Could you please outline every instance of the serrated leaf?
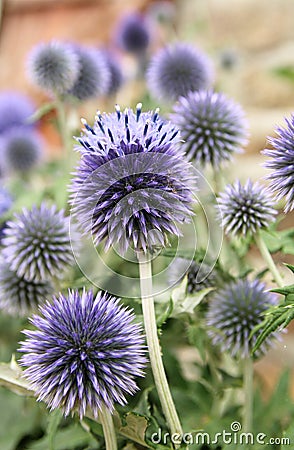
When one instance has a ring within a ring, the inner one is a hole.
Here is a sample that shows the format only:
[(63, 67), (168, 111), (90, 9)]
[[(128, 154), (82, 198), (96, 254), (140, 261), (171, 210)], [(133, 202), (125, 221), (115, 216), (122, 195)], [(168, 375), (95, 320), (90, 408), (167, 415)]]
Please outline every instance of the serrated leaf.
[(150, 448), (145, 440), (145, 433), (148, 426), (148, 420), (144, 416), (131, 412), (126, 414), (123, 418), (125, 423), (123, 424), (120, 417), (116, 412), (113, 416), (114, 423), (115, 427), (120, 434), (137, 443), (145, 447)]
[(22, 376), (22, 370), (12, 359), (12, 363), (0, 363), (0, 385), (5, 387), (11, 391), (19, 395), (29, 396), (33, 396), (34, 392), (30, 389), (28, 383)]
[(187, 277), (184, 277), (180, 285), (173, 289), (171, 294), (171, 298), (173, 305), (172, 313), (170, 317), (176, 317), (179, 315), (184, 313), (193, 314), (194, 310), (198, 304), (202, 301), (205, 296), (215, 288), (206, 288), (200, 291), (193, 294), (186, 294)]
[(162, 326), (167, 320), (171, 315), (173, 310), (173, 304), (172, 299), (170, 299), (164, 311), (158, 316), (156, 321), (158, 329), (159, 328), (163, 327)]

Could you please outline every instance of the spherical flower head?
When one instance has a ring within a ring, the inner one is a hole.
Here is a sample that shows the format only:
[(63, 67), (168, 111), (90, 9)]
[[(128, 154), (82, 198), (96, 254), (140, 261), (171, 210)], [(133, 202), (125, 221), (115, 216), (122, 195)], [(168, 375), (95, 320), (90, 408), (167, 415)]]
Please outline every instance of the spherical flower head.
[(16, 316), (26, 316), (34, 310), (36, 310), (39, 305), (45, 302), (46, 298), (53, 293), (53, 287), (50, 281), (39, 281), (33, 280), (29, 281), (24, 278), (19, 276), (15, 271), (11, 270), (10, 265), (4, 260), (2, 255), (0, 263), (0, 309), (9, 314)]
[(247, 235), (256, 233), (260, 228), (266, 228), (272, 222), (277, 211), (273, 207), (273, 202), (266, 189), (257, 183), (253, 183), (249, 178), (243, 186), (238, 179), (233, 185), (227, 185), (224, 192), (219, 195), (218, 202), (219, 219), (226, 233), (239, 234)]
[(148, 22), (144, 16), (145, 15), (135, 12), (124, 16), (117, 25), (115, 32), (115, 40), (118, 46), (123, 50), (127, 52), (134, 53), (140, 53), (144, 52), (147, 48), (150, 42), (151, 38), (151, 31)]
[(0, 217), (6, 213), (9, 210), (12, 205), (12, 198), (8, 191), (2, 186), (0, 186)]
[(276, 194), (276, 199), (280, 200), (285, 197), (286, 199), (285, 211), (286, 213), (294, 209), (294, 114), (292, 114), (290, 118), (285, 118), (285, 127), (277, 127), (275, 131), (278, 137), (269, 137), (268, 139), (273, 148), (274, 149), (265, 149), (262, 153), (272, 159), (268, 161), (263, 165), (272, 171), (267, 177), (270, 181), (270, 187)]
[(114, 95), (118, 92), (122, 85), (124, 81), (123, 72), (122, 73), (122, 68), (117, 58), (109, 51), (104, 50), (103, 54), (105, 58), (108, 69), (110, 74), (110, 78), (107, 91), (106, 90), (106, 95), (110, 96)]
[(73, 85), (67, 94), (81, 101), (85, 101), (90, 99), (96, 97), (106, 94), (110, 80), (110, 74), (107, 63), (102, 52), (94, 48), (75, 45), (72, 46), (78, 58), (80, 70), (78, 76)]
[(34, 113), (35, 107), (32, 101), (26, 96), (16, 91), (2, 91), (0, 94), (0, 134), (4, 133), (10, 129), (16, 127), (20, 126), (24, 126), (33, 127), (28, 122), (29, 117)]
[(120, 251), (124, 252), (130, 247), (137, 251), (145, 250), (165, 245), (169, 234), (179, 236), (180, 232), (176, 224), (188, 221), (192, 213), (191, 209), (193, 182), (194, 181), (190, 165), (186, 160), (178, 145), (180, 140), (178, 130), (168, 122), (161, 119), (157, 111), (141, 112), (141, 103), (135, 112), (127, 108), (123, 114), (118, 107), (116, 113), (98, 114), (92, 129), (84, 120), (85, 130), (78, 140), (80, 144), (78, 148), (82, 155), (81, 161), (71, 185), (71, 195), (72, 213), (77, 219), (83, 231), (93, 236), (94, 243), (97, 244), (106, 239), (105, 248), (119, 244)]
[(20, 127), (16, 128), (11, 128), (8, 132), (3, 135), (3, 147), (2, 154), (4, 171), (21, 172), (27, 172), (33, 168), (41, 161), (44, 154), (42, 140), (40, 136), (37, 132), (25, 127)]
[(181, 96), (186, 96), (189, 92), (207, 89), (211, 85), (213, 78), (213, 73), (212, 64), (209, 58), (203, 52), (192, 46), (184, 43), (178, 43), (164, 48), (158, 51), (151, 60), (146, 75), (147, 83), (151, 93), (156, 98), (160, 98), (168, 102), (177, 100)]
[(74, 261), (69, 233), (69, 221), (62, 210), (58, 211), (55, 206), (49, 207), (42, 203), (39, 208), (35, 206), (29, 210), (24, 208), (21, 214), (15, 214), (14, 221), (8, 221), (3, 242), (4, 247), (3, 253), (12, 270), (16, 272), (19, 277), (23, 277), (27, 280), (41, 281), (53, 277), (60, 277), (68, 265)]
[(145, 364), (145, 347), (140, 325), (133, 323), (134, 316), (131, 311), (121, 306), (119, 300), (105, 293), (98, 293), (95, 299), (92, 292), (84, 291), (80, 294), (76, 291), (69, 291), (67, 297), (61, 294), (53, 299), (53, 303), (47, 302), (40, 310), (40, 315), (34, 315), (31, 321), (37, 330), (25, 330), (26, 340), (21, 343), (20, 351), (24, 353), (20, 363), (26, 367), (24, 374), (38, 396), (38, 401), (45, 401), (51, 410), (61, 408), (66, 416), (77, 410), (82, 419), (88, 409), (96, 416), (104, 405), (112, 412), (115, 402), (124, 405), (127, 401), (125, 395), (135, 393), (138, 388), (135, 382), (135, 377), (143, 375), (142, 370)]
[(74, 83), (78, 76), (80, 70), (78, 57), (69, 44), (59, 41), (53, 41), (46, 43), (41, 43), (34, 47), (29, 55), (27, 65), (28, 75), (34, 84), (52, 94), (62, 95), (75, 84)]
[[(255, 326), (261, 323), (264, 318), (263, 314), (269, 307), (277, 304), (277, 298), (274, 294), (265, 291), (265, 285), (258, 280), (251, 281), (247, 279), (243, 279), (232, 283), (216, 292), (210, 302), (207, 317), (208, 333), (212, 340), (213, 344), (220, 346), (222, 351), (229, 351), (232, 356), (240, 356), (244, 358), (249, 356), (261, 331), (254, 333), (251, 338), (250, 335)], [(274, 338), (278, 338), (278, 333), (273, 333), (265, 340), (263, 344), (256, 353), (256, 356), (261, 356), (267, 350)]]
[(191, 92), (185, 97), (180, 97), (178, 102), (174, 106), (174, 114), (171, 115), (172, 120), (180, 129), (184, 141), (183, 146), (189, 160), (194, 161), (202, 166), (211, 165), (217, 169), (222, 162), (231, 160), (233, 155), (241, 151), (241, 147), (246, 143), (247, 125), (243, 111), (240, 106), (225, 96), (224, 94), (211, 91), (201, 91), (199, 92)]
[(183, 277), (187, 276), (187, 283), (186, 290), (187, 294), (194, 294), (202, 290), (216, 285), (216, 273), (208, 264), (204, 263), (199, 263), (193, 260), (189, 265), (189, 261), (182, 258), (176, 258), (170, 269), (169, 278), (173, 286), (176, 283), (181, 281)]

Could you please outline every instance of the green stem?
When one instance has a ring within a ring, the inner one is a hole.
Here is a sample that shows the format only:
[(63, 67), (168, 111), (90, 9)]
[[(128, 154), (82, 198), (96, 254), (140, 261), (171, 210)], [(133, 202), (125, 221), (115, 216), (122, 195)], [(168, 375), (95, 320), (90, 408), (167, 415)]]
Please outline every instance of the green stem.
[(138, 252), (137, 255), (139, 263), (140, 281), (144, 322), (150, 361), (155, 383), (163, 411), (172, 435), (179, 434), (181, 437), (183, 433), (180, 421), (171, 395), (162, 360), (160, 346), (157, 329), (154, 302), (152, 291), (152, 272), (151, 263), (148, 259), (148, 255), (142, 252)]
[(99, 414), (99, 419), (101, 423), (103, 430), (105, 440), (106, 450), (117, 450), (117, 444), (116, 435), (113, 422), (112, 416), (109, 410), (104, 406)]
[(252, 432), (253, 414), (253, 359), (249, 356), (244, 359), (243, 366), (243, 381), (244, 399), (243, 422), (243, 432)]
[(283, 280), (276, 266), (268, 249), (263, 239), (260, 234), (259, 232), (257, 235), (256, 233), (255, 240), (256, 244), (259, 249), (262, 256), (265, 262), (267, 263), (268, 267), (272, 274), (278, 286), (281, 287), (283, 286)]

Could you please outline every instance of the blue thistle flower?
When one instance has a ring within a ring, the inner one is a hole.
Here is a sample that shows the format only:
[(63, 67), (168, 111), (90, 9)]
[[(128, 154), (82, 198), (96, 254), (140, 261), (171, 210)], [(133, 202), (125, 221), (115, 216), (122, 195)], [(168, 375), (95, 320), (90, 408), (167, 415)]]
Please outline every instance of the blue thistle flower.
[(8, 211), (12, 205), (12, 198), (8, 191), (2, 186), (0, 186), (0, 217)]
[(78, 76), (80, 69), (79, 60), (77, 55), (73, 50), (70, 44), (59, 41), (52, 41), (47, 43), (41, 43), (34, 47), (29, 55), (27, 64), (28, 74), (33, 83), (34, 83), (39, 87), (54, 94), (62, 95), (72, 87)]
[(192, 261), (189, 266), (189, 261), (182, 258), (176, 258), (173, 263), (170, 267), (169, 274), (169, 279), (172, 285), (182, 280), (187, 275), (187, 284), (186, 288), (187, 294), (193, 294), (207, 288), (216, 286), (216, 274), (214, 270), (208, 265), (204, 263), (199, 263)]
[(3, 135), (3, 144), (2, 156), (3, 160), (2, 162), (4, 171), (27, 172), (37, 165), (41, 160), (43, 156), (43, 143), (39, 134), (29, 128), (21, 127), (16, 128), (12, 128)]
[(156, 98), (160, 98), (167, 101), (172, 101), (176, 100), (181, 96), (186, 96), (189, 92), (206, 89), (211, 85), (213, 77), (213, 71), (210, 59), (201, 51), (188, 44), (182, 43), (178, 43), (164, 48), (158, 51), (151, 60), (146, 75), (147, 83), (151, 93)]
[(106, 95), (110, 96), (116, 94), (121, 87), (123, 83), (124, 79), (121, 66), (117, 58), (109, 51), (105, 50), (103, 54), (105, 58), (108, 69), (110, 74), (110, 78), (107, 91), (106, 90)]
[(273, 202), (266, 189), (258, 184), (257, 182), (253, 184), (249, 178), (243, 187), (238, 179), (233, 185), (227, 185), (224, 192), (220, 194), (218, 200), (219, 220), (222, 221), (222, 225), (227, 233), (240, 234), (256, 233), (258, 229), (265, 228), (272, 222), (277, 211), (273, 207)]
[(216, 168), (223, 162), (231, 159), (234, 153), (242, 151), (239, 148), (246, 143), (246, 131), (247, 125), (244, 117), (244, 113), (239, 105), (229, 99), (223, 94), (210, 91), (201, 91), (199, 92), (191, 92), (185, 97), (180, 97), (178, 102), (174, 107), (174, 114), (171, 115), (172, 120), (179, 128), (184, 141), (183, 146), (184, 150), (187, 154), (189, 160), (194, 160), (202, 165), (209, 164)]
[(284, 127), (277, 127), (275, 130), (277, 137), (268, 137), (269, 142), (273, 147), (273, 149), (265, 149), (262, 153), (272, 159), (264, 164), (265, 167), (273, 171), (266, 177), (270, 180), (270, 188), (276, 192), (276, 198), (279, 202), (284, 196), (286, 199), (285, 211), (286, 213), (294, 209), (294, 114), (292, 114), (290, 118), (285, 118), (286, 126)]
[(151, 31), (147, 21), (145, 17), (141, 13), (134, 12), (127, 15), (123, 17), (117, 25), (115, 32), (115, 40), (119, 48), (127, 52), (134, 53), (140, 53), (144, 52), (147, 48), (150, 42), (151, 38)]
[(27, 123), (29, 118), (34, 112), (35, 107), (32, 101), (26, 96), (16, 91), (2, 91), (0, 94), (0, 134), (4, 133), (10, 129), (16, 127), (20, 126), (24, 126), (33, 127)]
[(3, 260), (3, 254), (0, 263), (0, 309), (12, 315), (22, 316), (26, 316), (33, 310), (37, 309), (38, 305), (44, 303), (46, 298), (53, 293), (53, 287), (50, 281), (45, 280), (41, 281), (33, 280), (29, 281), (24, 278), (19, 276), (15, 271), (11, 270), (10, 264)]
[(72, 193), (71, 197), (72, 211), (85, 233), (92, 233), (95, 245), (106, 239), (106, 248), (118, 244), (124, 253), (130, 245), (136, 250), (146, 250), (158, 245), (165, 245), (168, 234), (180, 235), (176, 222), (186, 222), (191, 214), (192, 189), (192, 177), (189, 164), (185, 159), (178, 146), (180, 139), (178, 131), (170, 122), (163, 121), (158, 115), (158, 111), (142, 113), (140, 103), (135, 112), (127, 108), (123, 114), (118, 107), (116, 113), (108, 114), (98, 114), (93, 129), (84, 121), (85, 130), (78, 140), (81, 145), (77, 148), (83, 155), (70, 189)]
[[(212, 340), (213, 344), (219, 345), (222, 351), (229, 351), (232, 356), (240, 356), (244, 358), (250, 355), (260, 331), (255, 333), (250, 339), (249, 337), (255, 326), (262, 322), (264, 318), (263, 314), (269, 307), (277, 304), (277, 298), (274, 294), (265, 291), (265, 285), (258, 280), (251, 281), (247, 279), (243, 279), (232, 283), (216, 292), (210, 302), (207, 317), (208, 333)], [(255, 355), (259, 356), (263, 355), (274, 339), (278, 337), (279, 333), (272, 333), (264, 342)]]
[(106, 94), (110, 80), (110, 74), (107, 63), (102, 52), (94, 48), (75, 45), (72, 46), (78, 58), (80, 70), (78, 75), (73, 85), (67, 94), (72, 96), (81, 101), (85, 101), (91, 98)]
[(24, 208), (21, 214), (15, 214), (15, 220), (7, 222), (7, 226), (4, 231), (5, 237), (3, 240), (3, 254), (13, 271), (17, 273), (19, 277), (23, 277), (27, 280), (41, 281), (55, 276), (60, 277), (67, 266), (74, 261), (69, 233), (69, 221), (62, 210), (58, 212), (55, 206), (47, 207), (43, 202), (39, 209), (35, 206), (30, 210)]
[(26, 367), (24, 374), (31, 386), (38, 396), (38, 401), (45, 401), (51, 410), (61, 408), (66, 416), (77, 410), (82, 419), (88, 408), (96, 416), (104, 404), (111, 412), (115, 403), (126, 404), (125, 394), (134, 394), (138, 388), (133, 378), (143, 375), (142, 370), (145, 363), (145, 347), (140, 325), (132, 323), (134, 316), (131, 311), (121, 306), (119, 300), (106, 293), (98, 293), (95, 299), (92, 292), (84, 290), (81, 295), (76, 291), (69, 291), (68, 296), (60, 295), (54, 299), (52, 304), (48, 302), (40, 308), (41, 315), (34, 315), (31, 322), (38, 329), (23, 331), (27, 338), (21, 345), (20, 351), (24, 353), (21, 359), (21, 364)]

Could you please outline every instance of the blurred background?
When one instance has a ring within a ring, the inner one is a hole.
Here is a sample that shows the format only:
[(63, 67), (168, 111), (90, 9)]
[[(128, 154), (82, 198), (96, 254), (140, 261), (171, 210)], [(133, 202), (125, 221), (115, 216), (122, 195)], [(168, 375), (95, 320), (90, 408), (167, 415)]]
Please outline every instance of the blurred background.
[[(182, 0), (175, 1), (118, 0), (1, 0), (0, 56), (0, 90), (16, 90), (30, 97), (38, 107), (49, 98), (30, 83), (26, 74), (26, 61), (28, 53), (34, 45), (54, 39), (77, 42), (82, 44), (107, 48), (115, 53), (121, 65), (125, 81), (121, 89), (111, 100), (103, 98), (89, 100), (79, 106), (79, 114), (91, 121), (96, 110), (112, 110), (116, 101), (123, 106), (133, 106), (143, 99), (145, 108), (149, 106), (150, 99), (146, 95), (146, 88), (143, 78), (138, 77), (138, 62), (135, 56), (120, 49), (115, 42), (116, 28), (122, 16), (130, 12), (139, 11), (146, 16), (152, 29), (150, 45), (147, 50), (147, 59), (155, 50), (176, 39), (193, 43), (208, 54), (215, 66), (215, 86), (243, 106), (250, 122), (250, 140), (245, 153), (237, 157), (237, 164), (232, 166), (232, 176), (261, 178), (266, 171), (261, 165), (264, 158), (259, 152), (266, 147), (266, 137), (273, 134), (274, 127), (294, 110), (294, 2), (287, 0)], [(294, 365), (293, 333), (288, 333), (283, 342), (255, 365), (265, 383), (265, 393), (272, 388), (282, 367)], [(39, 127), (45, 141), (47, 155), (57, 155), (60, 151), (60, 141), (52, 122), (54, 111), (41, 118)], [(294, 226), (293, 214), (289, 214), (282, 226)], [(251, 256), (253, 264), (262, 265), (253, 252)], [(291, 283), (291, 274), (285, 271), (287, 285)], [(183, 354), (183, 358), (189, 360), (191, 354)], [(283, 262), (276, 254), (275, 261)], [(288, 262), (294, 262), (289, 256)], [(294, 381), (292, 391), (294, 397)]]

